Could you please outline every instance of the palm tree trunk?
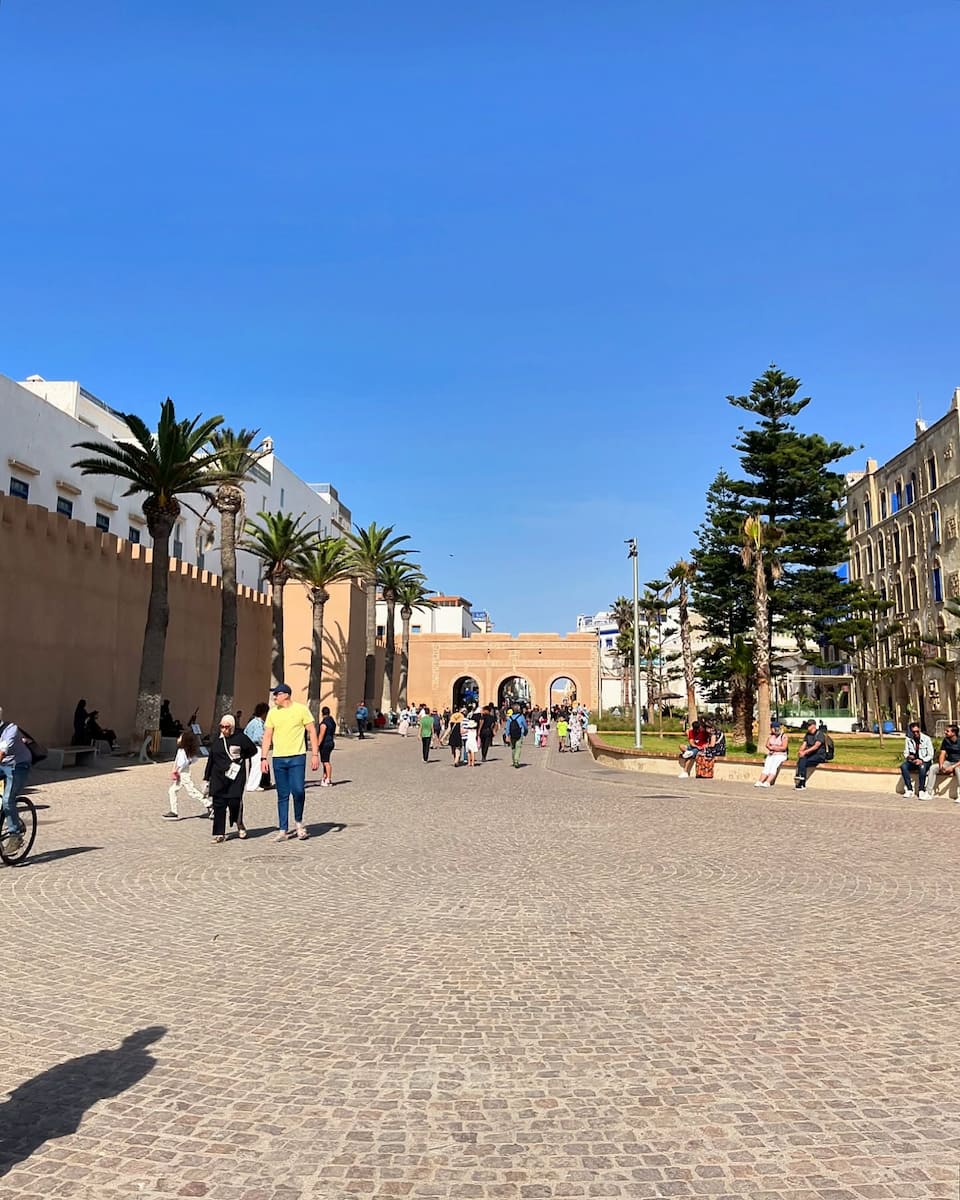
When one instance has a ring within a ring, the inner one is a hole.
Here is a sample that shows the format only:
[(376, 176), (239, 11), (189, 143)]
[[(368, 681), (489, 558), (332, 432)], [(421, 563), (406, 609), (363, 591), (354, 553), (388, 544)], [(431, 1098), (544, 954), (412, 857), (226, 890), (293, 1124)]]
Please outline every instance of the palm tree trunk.
[(366, 592), (366, 637), (364, 683), (364, 703), (371, 701), (375, 693), (376, 671), (376, 578), (365, 578)]
[(687, 720), (691, 725), (698, 717), (695, 685), (695, 681), (688, 602), (688, 589), (685, 581), (681, 581), (679, 591), (679, 617), (682, 655), (687, 701)]
[(312, 640), (307, 705), (315, 719), (319, 719), (323, 662), (323, 644), (325, 609), (325, 600), (312, 599)]
[(395, 599), (388, 596), (386, 600), (385, 654), (381, 712), (386, 713), (392, 710), (393, 677), (395, 666)]
[(173, 523), (164, 522), (149, 530), (153, 541), (151, 572), (151, 586), (144, 635), (137, 697), (135, 721), (137, 737), (142, 740), (146, 734), (159, 728), (165, 646), (169, 617), (168, 583), (169, 579), (169, 538)]
[(402, 631), (401, 658), (398, 703), (401, 708), (407, 707), (407, 697), (409, 662), (410, 624), (412, 612), (409, 608), (401, 607)]
[(236, 563), (236, 509), (231, 505), (220, 508), (221, 540), (221, 618), (218, 675), (213, 716), (209, 729), (216, 730), (220, 716), (234, 711), (234, 696), (238, 627), (238, 613)]
[[(765, 744), (770, 722), (770, 656), (768, 595), (763, 557), (758, 546), (755, 553), (754, 567), (755, 639), (755, 666), (758, 708), (758, 744)], [(749, 736), (747, 742), (753, 741)]]
[(271, 688), (284, 681), (284, 633), (283, 596), (286, 579), (282, 576), (271, 580), (272, 636)]

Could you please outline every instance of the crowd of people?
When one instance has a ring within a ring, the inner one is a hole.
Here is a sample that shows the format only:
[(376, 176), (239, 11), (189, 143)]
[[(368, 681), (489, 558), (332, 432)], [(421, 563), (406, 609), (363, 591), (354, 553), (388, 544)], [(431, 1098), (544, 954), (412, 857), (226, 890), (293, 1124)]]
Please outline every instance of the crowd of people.
[(520, 766), (523, 741), (532, 734), (535, 747), (548, 747), (551, 727), (555, 729), (560, 752), (579, 751), (589, 721), (587, 710), (581, 706), (556, 706), (551, 709), (542, 709), (517, 700), (502, 707), (468, 701), (453, 709), (438, 710), (427, 704), (405, 705), (397, 715), (397, 726), (400, 736), (407, 737), (413, 732), (419, 735), (424, 762), (428, 762), (431, 749), (449, 748), (453, 766), (474, 766), (486, 762), (497, 735), (501, 736), (504, 745), (510, 747), (513, 766)]

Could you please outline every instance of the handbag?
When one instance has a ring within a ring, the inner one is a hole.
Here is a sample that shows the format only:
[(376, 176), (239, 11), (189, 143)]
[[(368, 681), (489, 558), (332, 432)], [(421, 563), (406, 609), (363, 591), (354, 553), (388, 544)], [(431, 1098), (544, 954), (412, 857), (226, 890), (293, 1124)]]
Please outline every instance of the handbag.
[(30, 753), (33, 765), (47, 758), (47, 749), (30, 736), (28, 732), (21, 728), (19, 729), (21, 740)]

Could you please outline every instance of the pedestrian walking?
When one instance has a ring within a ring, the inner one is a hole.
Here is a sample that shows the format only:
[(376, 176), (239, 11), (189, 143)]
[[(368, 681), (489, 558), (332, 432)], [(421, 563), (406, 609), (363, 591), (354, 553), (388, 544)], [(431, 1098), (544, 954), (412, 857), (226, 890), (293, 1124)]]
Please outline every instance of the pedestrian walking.
[(483, 709), (479, 719), (478, 730), (478, 737), (481, 755), (481, 762), (486, 762), (494, 739), (496, 727), (496, 715), (492, 705), (486, 704)]
[(243, 731), (257, 747), (257, 757), (252, 769), (258, 777), (256, 785), (252, 780), (248, 779), (247, 791), (256, 790), (265, 791), (270, 789), (271, 785), (269, 770), (265, 772), (260, 772), (260, 753), (263, 741), (265, 729), (265, 720), (269, 712), (269, 705), (262, 702), (255, 706), (254, 715), (247, 724)]
[(321, 709), (321, 719), (318, 731), (319, 741), (319, 756), (323, 774), (320, 786), (332, 786), (332, 778), (331, 755), (335, 747), (336, 724), (331, 715), (329, 707), (325, 706)]
[(204, 775), (213, 809), (213, 843), (224, 843), (228, 813), (231, 826), (236, 826), (239, 838), (244, 839), (248, 835), (243, 820), (243, 797), (247, 776), (247, 763), (256, 757), (256, 745), (242, 732), (237, 730), (235, 716), (226, 713), (219, 722), (219, 737), (211, 742)]
[(579, 716), (575, 713), (570, 718), (568, 724), (568, 732), (569, 748), (571, 752), (579, 752), (582, 740), (583, 728)]
[(479, 748), (477, 723), (469, 713), (462, 721), (463, 741), (467, 759), (467, 765), (472, 767), (476, 766), (476, 758)]
[(292, 689), (285, 682), (273, 689), (275, 704), (266, 717), (261, 763), (261, 770), (269, 767), (268, 756), (272, 749), (274, 779), (277, 791), (278, 829), (274, 841), (283, 841), (294, 835), (288, 828), (289, 800), (293, 798), (296, 838), (306, 840), (309, 835), (303, 822), (306, 763), (305, 734), (309, 741), (311, 754), (311, 771), (318, 771), (320, 763), (317, 730), (312, 715), (305, 705), (292, 701)]
[(428, 710), (424, 709), (421, 714), (419, 721), (420, 736), (421, 738), (423, 760), (425, 763), (429, 761), (429, 751), (435, 735), (434, 730), (434, 721), (433, 716)]
[(448, 731), (448, 743), (454, 767), (460, 766), (461, 751), (463, 744), (463, 734), (462, 723), (464, 719), (464, 715), (459, 708), (451, 714)]
[(566, 752), (567, 746), (567, 741), (570, 726), (566, 717), (561, 715), (557, 721), (556, 725), (556, 729), (558, 737), (558, 747), (560, 753)]
[(177, 821), (179, 817), (177, 796), (181, 788), (202, 807), (205, 817), (212, 816), (212, 805), (209, 799), (203, 796), (191, 777), (191, 768), (200, 758), (200, 746), (198, 738), (191, 730), (187, 729), (178, 736), (177, 748), (168, 795), (169, 810), (162, 814), (164, 819)]
[(515, 712), (508, 718), (506, 732), (511, 749), (512, 762), (513, 768), (519, 768), (521, 756), (523, 738), (526, 736), (527, 730), (526, 722), (522, 712)]
[(367, 727), (368, 715), (368, 710), (365, 700), (359, 703), (356, 709), (355, 715), (358, 729), (358, 738), (363, 741)]

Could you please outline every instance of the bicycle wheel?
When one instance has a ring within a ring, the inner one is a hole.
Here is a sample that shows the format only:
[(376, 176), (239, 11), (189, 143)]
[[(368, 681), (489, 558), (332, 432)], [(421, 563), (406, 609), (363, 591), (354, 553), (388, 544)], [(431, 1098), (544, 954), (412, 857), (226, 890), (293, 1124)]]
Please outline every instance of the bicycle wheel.
[(0, 835), (0, 860), (7, 865), (16, 865), (24, 861), (32, 848), (36, 836), (37, 824), (36, 810), (31, 800), (21, 796), (17, 801), (17, 809), (20, 825), (20, 831), (17, 835), (4, 832)]

